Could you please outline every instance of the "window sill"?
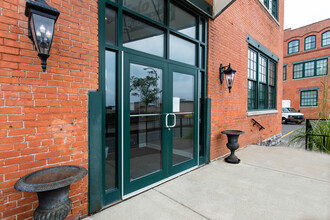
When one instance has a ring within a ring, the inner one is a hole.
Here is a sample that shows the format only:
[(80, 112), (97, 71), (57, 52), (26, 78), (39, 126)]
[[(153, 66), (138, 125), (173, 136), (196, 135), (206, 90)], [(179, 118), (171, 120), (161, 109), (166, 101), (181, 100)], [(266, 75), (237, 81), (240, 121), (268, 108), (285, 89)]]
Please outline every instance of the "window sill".
[(319, 106), (301, 106), (298, 108), (317, 108)]
[(278, 110), (260, 110), (256, 111), (248, 111), (247, 114), (248, 117), (251, 116), (263, 115), (272, 114), (277, 114), (278, 112)]

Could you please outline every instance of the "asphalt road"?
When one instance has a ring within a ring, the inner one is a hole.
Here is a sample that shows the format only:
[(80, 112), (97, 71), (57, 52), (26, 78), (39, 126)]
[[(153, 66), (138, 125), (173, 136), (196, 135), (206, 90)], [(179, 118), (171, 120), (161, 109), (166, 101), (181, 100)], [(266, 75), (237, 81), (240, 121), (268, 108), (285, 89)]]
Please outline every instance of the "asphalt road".
[[(298, 125), (293, 123), (282, 124), (282, 136), (280, 145), (289, 146), (288, 143), (297, 133), (297, 130), (301, 129), (305, 129), (305, 122), (302, 123)], [(290, 147), (304, 147), (304, 140), (303, 142), (295, 143), (290, 145)]]

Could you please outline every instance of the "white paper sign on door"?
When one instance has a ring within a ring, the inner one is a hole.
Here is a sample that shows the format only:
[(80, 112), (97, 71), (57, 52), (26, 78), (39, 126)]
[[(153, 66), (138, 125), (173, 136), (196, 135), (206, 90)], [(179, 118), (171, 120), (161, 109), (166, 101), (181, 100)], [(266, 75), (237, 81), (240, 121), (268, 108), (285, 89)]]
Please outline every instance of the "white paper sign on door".
[(180, 97), (173, 97), (173, 112), (180, 112)]

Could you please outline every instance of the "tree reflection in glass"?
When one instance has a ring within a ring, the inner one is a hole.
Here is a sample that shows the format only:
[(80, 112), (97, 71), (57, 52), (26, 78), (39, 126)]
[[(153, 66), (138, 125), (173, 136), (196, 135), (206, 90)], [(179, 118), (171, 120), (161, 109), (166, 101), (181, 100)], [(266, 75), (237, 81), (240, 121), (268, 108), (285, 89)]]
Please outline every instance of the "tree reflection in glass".
[(130, 146), (130, 176), (132, 180), (148, 175), (161, 170), (162, 166), (162, 70), (157, 68), (135, 64), (130, 64)]

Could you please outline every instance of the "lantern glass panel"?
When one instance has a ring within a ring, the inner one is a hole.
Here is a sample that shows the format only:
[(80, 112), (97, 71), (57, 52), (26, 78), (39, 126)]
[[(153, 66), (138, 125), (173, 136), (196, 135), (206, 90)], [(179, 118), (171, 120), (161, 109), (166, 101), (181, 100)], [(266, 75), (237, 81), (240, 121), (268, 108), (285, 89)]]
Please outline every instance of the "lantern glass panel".
[(230, 89), (231, 88), (233, 84), (234, 78), (234, 72), (227, 74), (225, 74), (227, 85)]
[(56, 22), (52, 19), (36, 14), (32, 14), (31, 21), (31, 30), (33, 38), (33, 40), (35, 43), (38, 53), (47, 54), (49, 54), (49, 51), (51, 46), (54, 30), (54, 24)]

